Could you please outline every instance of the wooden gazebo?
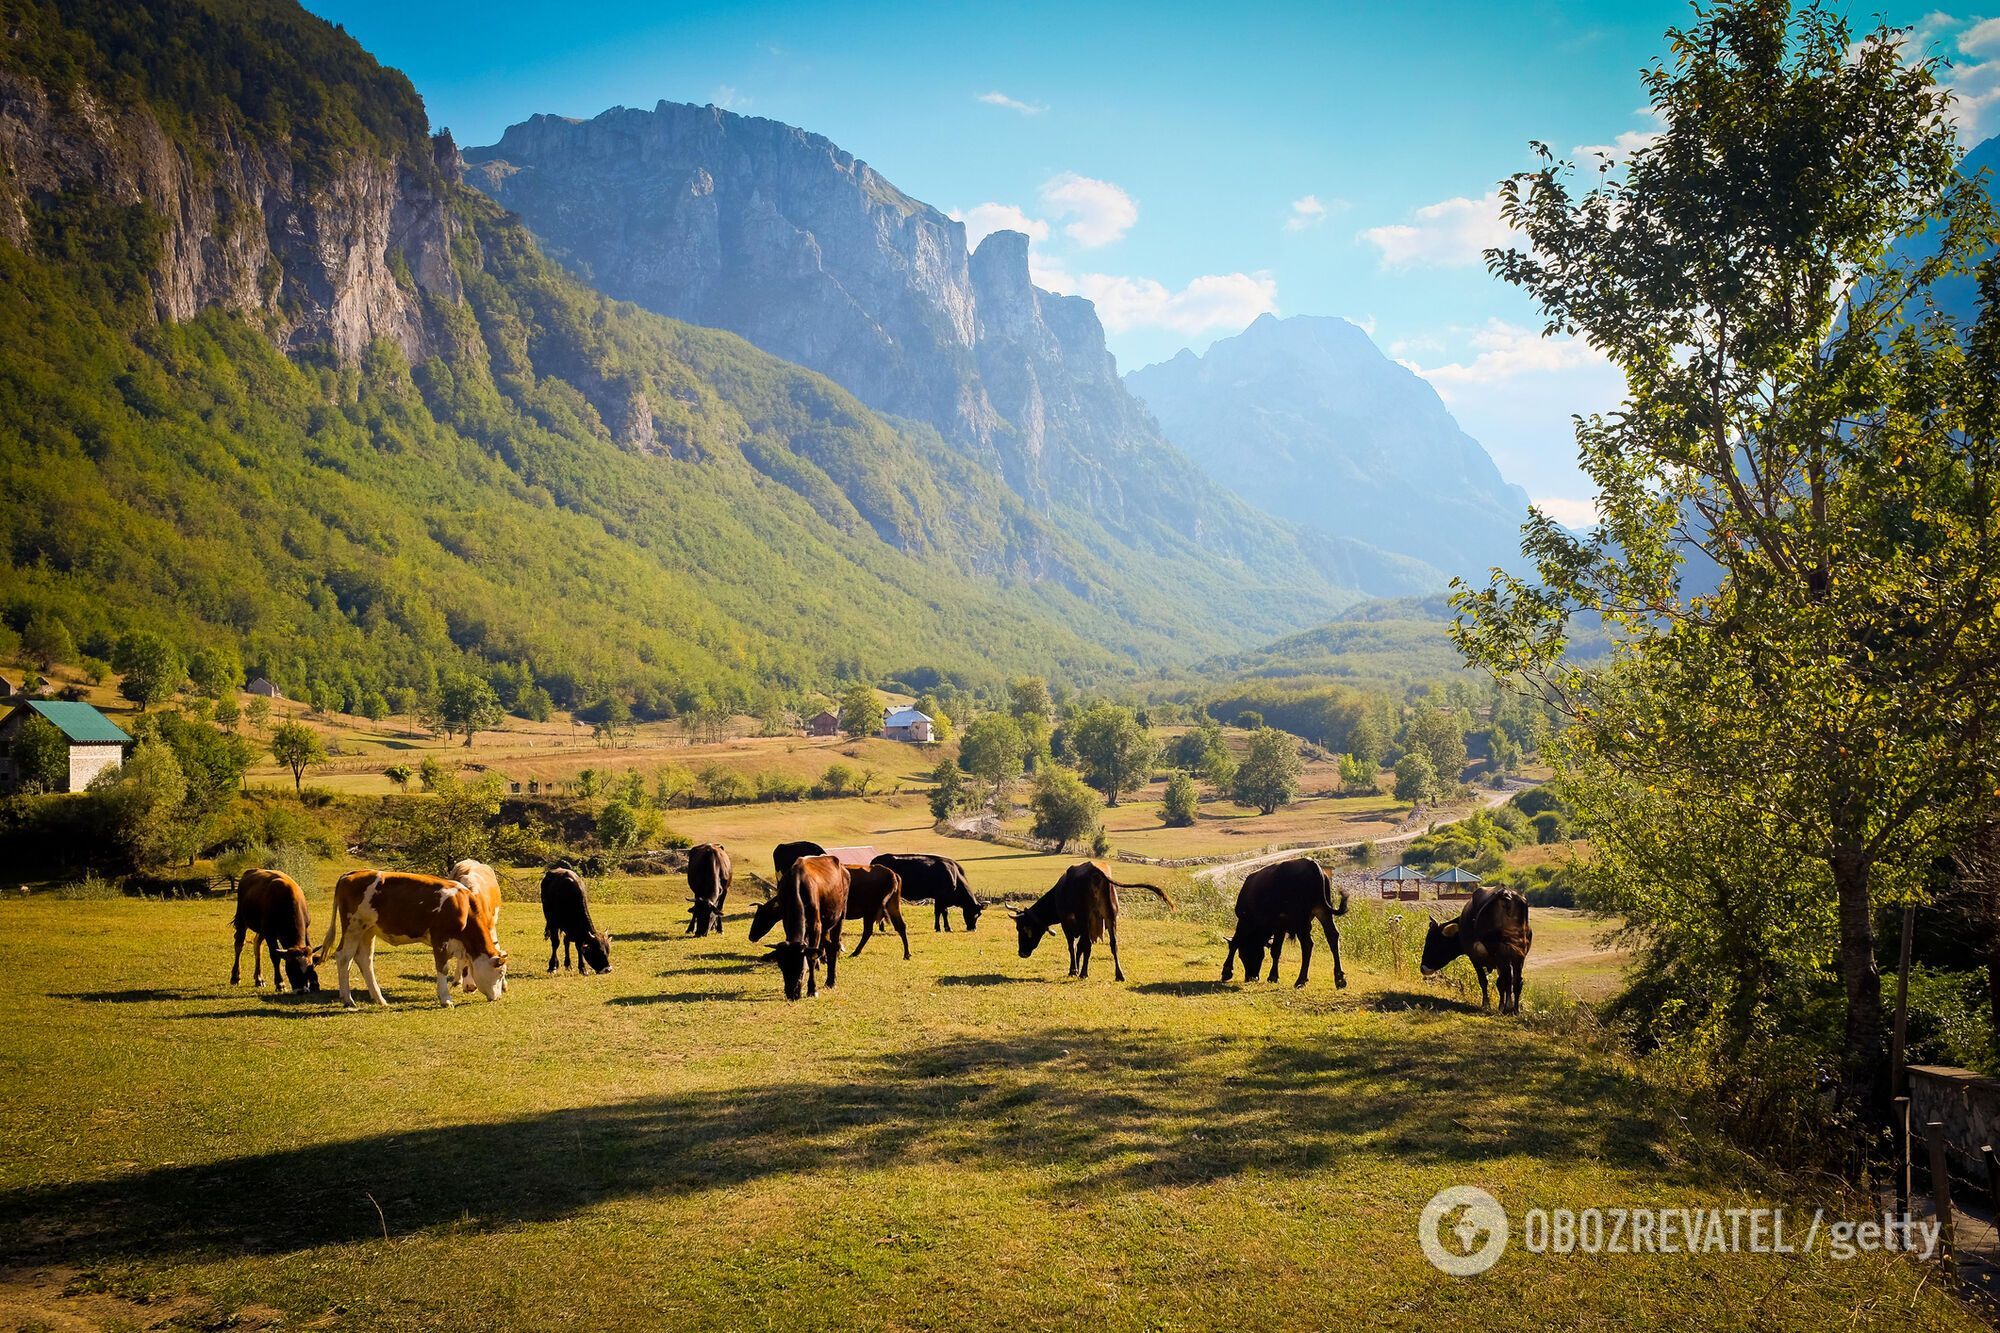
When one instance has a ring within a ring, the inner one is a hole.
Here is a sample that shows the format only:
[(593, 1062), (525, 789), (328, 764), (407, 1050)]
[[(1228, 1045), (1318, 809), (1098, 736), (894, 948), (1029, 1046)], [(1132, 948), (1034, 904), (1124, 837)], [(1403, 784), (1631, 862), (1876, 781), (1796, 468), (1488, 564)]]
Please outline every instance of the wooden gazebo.
[(1482, 882), (1481, 877), (1459, 867), (1453, 866), (1431, 877), (1430, 882), (1437, 886), (1437, 896), (1441, 899), (1467, 898), (1471, 896), (1473, 886)]
[(1399, 863), (1376, 877), (1383, 899), (1416, 900), (1420, 897), (1424, 875)]

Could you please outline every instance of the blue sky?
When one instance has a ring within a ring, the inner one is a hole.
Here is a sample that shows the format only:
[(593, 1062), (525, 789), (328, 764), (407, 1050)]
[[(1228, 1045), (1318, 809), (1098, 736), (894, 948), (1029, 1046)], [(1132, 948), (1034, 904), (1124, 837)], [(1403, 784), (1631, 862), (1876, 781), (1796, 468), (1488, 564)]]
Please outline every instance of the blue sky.
[[(1585, 346), (1541, 340), (1531, 306), (1484, 274), (1477, 251), (1499, 238), (1490, 197), (1497, 179), (1528, 164), (1531, 138), (1568, 150), (1646, 132), (1637, 72), (1662, 52), (1665, 28), (1688, 20), (1685, 3), (1215, 4), (573, 4), (307, 0), (416, 83), (436, 124), (475, 146), (536, 111), (587, 117), (615, 105), (707, 101), (818, 131), (873, 165), (908, 193), (964, 218), (974, 232), (1004, 224), (1031, 231), (1039, 281), (1095, 299), (1121, 367), (1130, 369), (1237, 332), (1259, 313), (1344, 315), (1364, 325), (1385, 350), (1424, 372), (1507, 475), (1568, 520), (1587, 516), (1588, 491), (1576, 470), (1568, 416), (1615, 403), (1617, 379)], [(1886, 14), (1956, 61), (1972, 138), (2000, 131), (2000, 21), (1889, 5)], [(1863, 20), (1886, 7), (1855, 5)]]

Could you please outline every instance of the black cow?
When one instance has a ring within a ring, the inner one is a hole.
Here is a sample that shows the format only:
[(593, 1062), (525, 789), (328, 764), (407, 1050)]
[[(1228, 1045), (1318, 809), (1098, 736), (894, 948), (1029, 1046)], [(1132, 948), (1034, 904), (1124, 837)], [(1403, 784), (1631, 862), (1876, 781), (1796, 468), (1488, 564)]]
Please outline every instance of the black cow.
[(1103, 866), (1089, 861), (1068, 868), (1049, 891), (1028, 908), (1014, 912), (1020, 957), (1030, 957), (1045, 934), (1059, 924), (1069, 944), (1069, 976), (1087, 977), (1092, 944), (1108, 933), (1116, 981), (1124, 980), (1117, 946), (1118, 888), (1147, 889), (1160, 897), (1170, 910), (1174, 905), (1167, 893), (1157, 886), (1142, 882), (1127, 883), (1113, 880)]
[(1498, 972), (1501, 1014), (1519, 1013), (1524, 963), (1532, 944), (1528, 901), (1513, 889), (1479, 888), (1456, 919), (1446, 923), (1430, 920), (1421, 960), (1421, 974), (1429, 978), (1462, 954), (1474, 965), (1481, 987), (1483, 1009), (1492, 1003), (1487, 974), (1490, 967)]
[(722, 930), (724, 907), (733, 878), (732, 861), (722, 844), (701, 844), (690, 849), (686, 872), (692, 899), (687, 932), (702, 938), (712, 930), (720, 936)]
[(548, 971), (558, 970), (557, 951), (560, 943), (563, 967), (569, 967), (573, 944), (578, 972), (609, 973), (612, 969), (610, 958), (611, 937), (596, 927), (592, 918), (585, 888), (579, 876), (564, 862), (546, 870), (540, 885), (540, 898), (545, 920), (545, 935), (552, 947)]
[(885, 854), (873, 857), (872, 865), (895, 870), (902, 882), (902, 898), (906, 901), (932, 903), (934, 908), (934, 930), (950, 931), (948, 908), (961, 908), (966, 929), (973, 931), (984, 908), (971, 893), (962, 868), (955, 860), (932, 854)]
[(1225, 958), (1222, 981), (1232, 980), (1235, 959), (1242, 958), (1246, 980), (1257, 980), (1267, 943), (1271, 952), (1270, 981), (1277, 981), (1283, 939), (1289, 934), (1300, 940), (1301, 966), (1295, 986), (1306, 985), (1313, 948), (1311, 929), (1317, 919), (1333, 952), (1336, 988), (1345, 988), (1347, 983), (1341, 966), (1338, 931), (1333, 918), (1348, 911), (1348, 894), (1342, 889), (1335, 906), (1330, 878), (1318, 861), (1302, 857), (1259, 868), (1246, 877), (1235, 904), (1237, 927)]
[(817, 843), (809, 841), (798, 841), (779, 844), (774, 850), (773, 857), (775, 872), (780, 880), (796, 861), (804, 857), (826, 855), (825, 849)]
[(261, 985), (263, 951), (268, 950), (272, 959), (274, 990), (283, 991), (288, 983), (296, 993), (317, 992), (319, 985), (315, 966), (317, 959), (310, 942), (309, 914), (302, 888), (288, 876), (273, 870), (251, 869), (239, 878), (234, 919), (235, 953), (230, 980), (232, 985), (240, 983), (240, 957), (246, 932), (257, 937), (253, 945), (253, 985)]

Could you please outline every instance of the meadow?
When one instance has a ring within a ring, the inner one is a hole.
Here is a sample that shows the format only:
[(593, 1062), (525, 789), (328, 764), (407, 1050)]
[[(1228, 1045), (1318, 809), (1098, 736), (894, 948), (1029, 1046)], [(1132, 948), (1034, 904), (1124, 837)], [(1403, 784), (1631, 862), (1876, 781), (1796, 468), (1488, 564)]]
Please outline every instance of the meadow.
[[(393, 1008), (342, 1012), (329, 994), (293, 998), (227, 985), (229, 904), (37, 895), (0, 899), (0, 968), (10, 996), (0, 1066), (0, 1327), (252, 1327), (737, 1326), (932, 1328), (1022, 1324), (1138, 1328), (1535, 1323), (1547, 1327), (1970, 1325), (1914, 1262), (1810, 1256), (1555, 1258), (1512, 1249), (1483, 1278), (1449, 1279), (1424, 1262), (1414, 1237), (1418, 1209), (1441, 1186), (1477, 1182), (1509, 1205), (1736, 1204), (1803, 1198), (1798, 1188), (1724, 1149), (1695, 1109), (1648, 1085), (1592, 1035), (1558, 968), (1531, 975), (1527, 1016), (1502, 1021), (1386, 962), (1376, 908), (1349, 915), (1351, 987), (1337, 992), (1323, 950), (1309, 988), (1260, 985), (1220, 984), (1219, 896), (1174, 875), (1181, 912), (1131, 904), (1123, 941), (1128, 983), (1065, 980), (1060, 941), (1020, 960), (1004, 917), (944, 936), (913, 916), (913, 959), (878, 939), (820, 1000), (787, 1005), (735, 909), (722, 938), (686, 939), (677, 883), (641, 879), (597, 884), (601, 921), (617, 936), (610, 976), (544, 975), (532, 876), (513, 875), (502, 923), (512, 981), (502, 1000), (435, 1007), (422, 950), (386, 950), (381, 971)], [(1537, 932), (1582, 934), (1590, 923), (1541, 914)]]

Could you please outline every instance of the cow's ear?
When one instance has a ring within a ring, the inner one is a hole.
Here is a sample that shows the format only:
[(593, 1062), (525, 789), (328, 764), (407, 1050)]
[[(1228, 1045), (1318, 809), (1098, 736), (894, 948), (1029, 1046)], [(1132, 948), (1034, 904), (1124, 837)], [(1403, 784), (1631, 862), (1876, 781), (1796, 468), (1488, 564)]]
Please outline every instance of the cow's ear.
[(1441, 927), (1440, 933), (1447, 938), (1455, 938), (1458, 933), (1459, 927), (1459, 922), (1455, 920), (1446, 924)]

